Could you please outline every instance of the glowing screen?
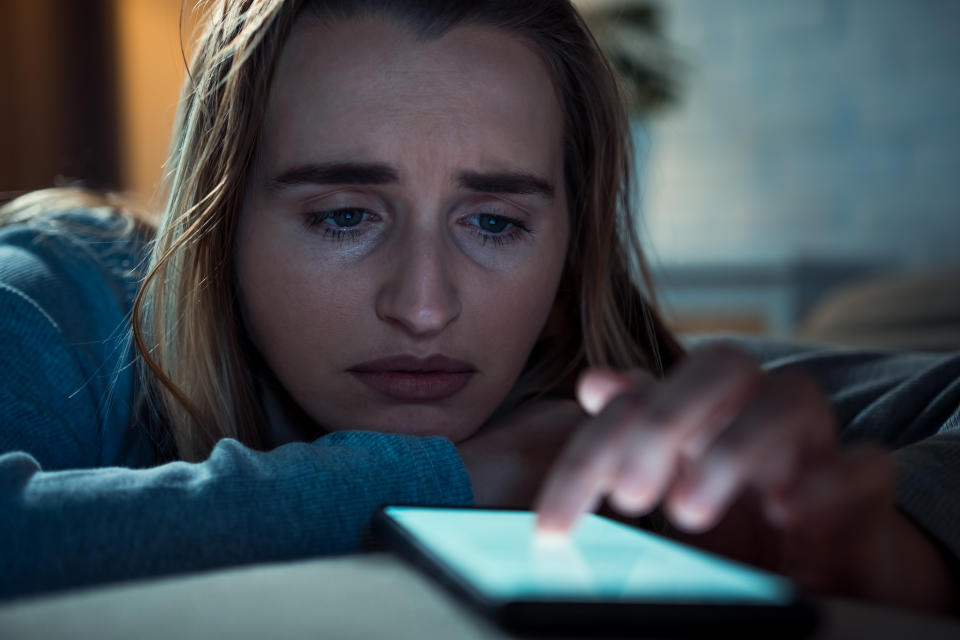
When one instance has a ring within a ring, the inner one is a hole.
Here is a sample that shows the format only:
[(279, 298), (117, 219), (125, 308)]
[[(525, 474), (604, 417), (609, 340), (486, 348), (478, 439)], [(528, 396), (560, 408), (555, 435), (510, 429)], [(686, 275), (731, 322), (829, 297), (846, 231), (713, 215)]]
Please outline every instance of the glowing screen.
[(386, 507), (386, 513), (410, 532), (427, 550), (489, 598), (501, 600), (588, 600), (607, 599), (665, 603), (748, 604), (787, 604), (794, 598), (794, 590), (787, 580), (592, 514), (583, 517), (571, 536), (546, 538), (534, 535), (534, 512), (404, 507)]

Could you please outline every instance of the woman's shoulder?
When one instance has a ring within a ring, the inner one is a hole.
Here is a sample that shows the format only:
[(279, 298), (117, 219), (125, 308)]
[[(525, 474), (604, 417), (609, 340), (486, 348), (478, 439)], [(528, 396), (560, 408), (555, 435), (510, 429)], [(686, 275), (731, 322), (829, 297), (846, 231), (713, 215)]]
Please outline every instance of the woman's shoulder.
[(147, 231), (135, 218), (118, 207), (70, 197), (57, 199), (50, 195), (38, 202), (31, 201), (32, 193), (7, 204), (0, 213), (0, 281), (25, 291), (30, 290), (53, 297), (63, 288), (71, 285), (83, 287), (87, 284), (106, 285), (126, 312), (131, 308), (146, 263)]
[(92, 210), (70, 210), (13, 223), (0, 228), (0, 283), (6, 291), (42, 313), (69, 342), (85, 344), (104, 339), (104, 332), (113, 332), (130, 313), (140, 279), (142, 239), (124, 230), (125, 222), (120, 218)]
[(18, 450), (34, 454), (45, 468), (65, 468), (127, 463), (131, 448), (127, 432), (135, 384), (129, 336), (129, 317), (143, 259), (146, 237), (121, 216), (100, 209), (75, 207), (19, 217), (7, 216), (0, 231), (0, 405), (0, 452)]

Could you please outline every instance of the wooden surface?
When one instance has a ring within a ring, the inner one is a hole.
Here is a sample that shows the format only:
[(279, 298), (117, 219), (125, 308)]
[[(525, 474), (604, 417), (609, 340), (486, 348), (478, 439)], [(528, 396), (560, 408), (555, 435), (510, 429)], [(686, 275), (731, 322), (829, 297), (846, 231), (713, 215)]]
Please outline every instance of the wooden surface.
[[(382, 553), (241, 568), (105, 587), (8, 603), (0, 607), (0, 639), (43, 638), (152, 639), (225, 637), (234, 640), (269, 638), (495, 638), (507, 637), (393, 555)], [(960, 620), (933, 617), (832, 600), (824, 602), (824, 623), (814, 638), (887, 638), (960, 639)]]

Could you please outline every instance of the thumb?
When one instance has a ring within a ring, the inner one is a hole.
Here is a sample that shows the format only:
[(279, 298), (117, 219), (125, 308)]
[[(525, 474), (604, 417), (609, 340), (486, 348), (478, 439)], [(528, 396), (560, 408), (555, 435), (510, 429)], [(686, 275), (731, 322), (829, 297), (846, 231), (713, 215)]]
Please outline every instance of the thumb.
[(601, 412), (612, 399), (618, 395), (627, 391), (641, 391), (653, 384), (656, 380), (652, 373), (641, 369), (632, 369), (628, 371), (615, 371), (610, 369), (592, 368), (582, 372), (577, 384), (576, 393), (579, 403), (588, 414), (595, 415)]

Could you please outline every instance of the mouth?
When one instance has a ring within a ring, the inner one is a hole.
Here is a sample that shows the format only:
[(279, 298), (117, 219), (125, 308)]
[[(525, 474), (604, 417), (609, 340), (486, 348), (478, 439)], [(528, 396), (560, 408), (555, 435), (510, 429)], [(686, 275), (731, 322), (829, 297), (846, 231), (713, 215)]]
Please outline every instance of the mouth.
[(401, 355), (358, 364), (347, 370), (353, 376), (375, 391), (390, 398), (404, 402), (417, 403), (438, 401), (452, 396), (462, 390), (478, 371), (472, 363), (448, 358), (442, 355), (434, 355), (427, 358), (418, 358), (413, 356)]

